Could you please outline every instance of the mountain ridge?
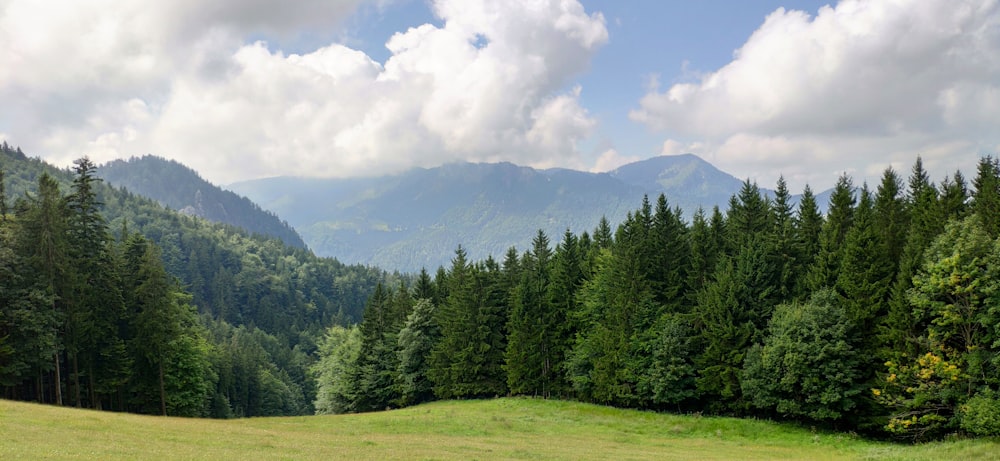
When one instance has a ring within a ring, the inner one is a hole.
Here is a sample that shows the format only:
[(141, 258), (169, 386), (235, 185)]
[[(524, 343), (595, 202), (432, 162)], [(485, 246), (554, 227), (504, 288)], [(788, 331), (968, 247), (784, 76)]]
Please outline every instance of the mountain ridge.
[(460, 243), (473, 259), (502, 255), (511, 245), (523, 250), (540, 228), (556, 243), (567, 228), (576, 234), (592, 230), (604, 216), (614, 225), (640, 206), (643, 195), (654, 198), (663, 192), (671, 207), (680, 207), (688, 218), (700, 207), (709, 213), (715, 205), (725, 210), (729, 199), (744, 183), (693, 154), (672, 156), (659, 156), (624, 165), (607, 173), (594, 173), (562, 168), (536, 169), (507, 162), (491, 163), (454, 162), (431, 168), (416, 168), (394, 175), (339, 179), (277, 177), (238, 182), (226, 186), (287, 220), (318, 255), (334, 256), (343, 261), (409, 271), (446, 265)]
[(307, 248), (298, 232), (272, 212), (267, 211), (247, 198), (210, 183), (202, 178), (196, 171), (178, 162), (157, 156), (147, 155), (140, 157), (133, 157), (127, 160), (117, 159), (99, 166), (96, 174), (109, 184), (150, 198), (181, 213), (243, 228), (249, 232), (279, 238), (286, 244), (298, 248)]

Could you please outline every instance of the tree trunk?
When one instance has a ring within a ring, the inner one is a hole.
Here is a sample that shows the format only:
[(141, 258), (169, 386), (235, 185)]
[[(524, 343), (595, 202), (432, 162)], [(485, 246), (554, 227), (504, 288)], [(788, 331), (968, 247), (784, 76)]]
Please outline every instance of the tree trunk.
[(162, 360), (159, 366), (159, 382), (161, 402), (161, 413), (163, 416), (167, 416), (167, 413), (165, 399), (165, 395), (164, 374)]
[(63, 404), (61, 386), (61, 378), (60, 365), (59, 354), (57, 351), (54, 355), (54, 359), (55, 369), (54, 374), (54, 387), (56, 402), (57, 405), (62, 406)]
[(81, 406), (81, 396), (79, 375), (78, 360), (78, 354), (74, 353), (72, 357), (72, 364), (74, 380), (74, 388), (75, 406), (80, 409)]
[(97, 398), (95, 389), (94, 378), (93, 365), (92, 363), (88, 365), (89, 396), (91, 405), (93, 409), (101, 410), (101, 405)]

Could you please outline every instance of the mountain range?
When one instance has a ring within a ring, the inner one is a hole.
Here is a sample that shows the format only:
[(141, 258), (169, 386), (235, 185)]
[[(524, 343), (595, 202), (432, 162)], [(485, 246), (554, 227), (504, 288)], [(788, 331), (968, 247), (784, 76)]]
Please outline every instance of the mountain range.
[(512, 245), (524, 251), (539, 228), (556, 244), (567, 229), (577, 234), (594, 229), (603, 215), (614, 225), (640, 206), (644, 194), (653, 200), (662, 192), (672, 207), (680, 207), (688, 219), (700, 207), (709, 212), (714, 205), (724, 210), (730, 197), (740, 189), (742, 181), (692, 154), (656, 157), (626, 165), (607, 173), (592, 173), (563, 169), (540, 170), (506, 163), (455, 163), (433, 168), (418, 168), (396, 175), (366, 178), (328, 179), (281, 177), (239, 182), (228, 186), (232, 191), (247, 197), (286, 220), (296, 229), (313, 251), (322, 256), (334, 256), (347, 263), (364, 263), (407, 272), (447, 265), (458, 245), (462, 245), (472, 259), (503, 255)]
[(242, 228), (252, 233), (279, 238), (287, 245), (305, 249), (306, 244), (294, 229), (271, 212), (265, 211), (245, 197), (220, 188), (204, 180), (193, 170), (177, 162), (154, 156), (144, 156), (123, 160), (116, 160), (100, 166), (97, 175), (110, 184), (155, 200), (162, 205), (186, 214)]

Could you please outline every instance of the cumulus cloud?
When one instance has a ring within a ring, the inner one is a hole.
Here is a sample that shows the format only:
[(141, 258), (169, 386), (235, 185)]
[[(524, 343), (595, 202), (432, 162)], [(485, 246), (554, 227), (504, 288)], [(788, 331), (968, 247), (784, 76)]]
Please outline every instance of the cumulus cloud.
[(592, 55), (609, 39), (603, 16), (586, 12), (575, 0), (490, 1), (486, 0), (434, 0), (432, 7), (442, 25), (427, 24), (397, 33), (385, 44), (392, 54), (383, 64), (342, 44), (332, 43), (301, 54), (286, 54), (262, 41), (246, 42), (248, 37), (284, 37), (312, 29), (332, 28), (355, 10), (362, 0), (282, 2), (271, 0), (222, 0), (143, 3), (114, 0), (86, 0), (56, 5), (36, 0), (0, 0), (0, 97), (6, 108), (0, 115), (0, 128), (25, 149), (63, 164), (85, 153), (98, 161), (151, 153), (178, 159), (218, 182), (284, 174), (341, 176), (382, 173), (455, 160), (505, 160), (539, 166), (578, 161), (578, 143), (589, 135), (597, 122), (580, 103), (580, 87), (569, 89), (574, 77), (587, 69)]
[(826, 187), (838, 171), (866, 175), (877, 165), (908, 168), (919, 153), (929, 168), (945, 172), (960, 166), (969, 172), (980, 154), (995, 152), (1000, 135), (993, 127), (1000, 116), (1000, 7), (996, 1), (908, 0), (875, 1), (843, 0), (834, 7), (824, 7), (813, 17), (804, 12), (779, 9), (769, 15), (728, 64), (693, 83), (679, 83), (664, 90), (654, 88), (644, 96), (630, 118), (667, 133), (670, 138), (702, 143), (705, 157), (739, 176), (753, 176), (771, 185), (782, 172), (795, 188), (807, 181)]

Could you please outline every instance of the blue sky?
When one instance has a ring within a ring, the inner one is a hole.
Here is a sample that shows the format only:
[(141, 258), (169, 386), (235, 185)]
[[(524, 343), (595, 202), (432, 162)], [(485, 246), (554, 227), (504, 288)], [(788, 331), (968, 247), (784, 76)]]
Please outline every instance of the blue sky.
[(824, 190), (844, 171), (861, 181), (874, 181), (887, 166), (906, 172), (919, 154), (936, 179), (961, 168), (970, 175), (979, 156), (1000, 152), (995, 120), (1000, 119), (1000, 4), (995, 0), (844, 0), (837, 2), (796, 1), (426, 0), (215, 0), (146, 3), (123, 0), (0, 0), (0, 138), (63, 166), (84, 154), (98, 161), (151, 153), (181, 161), (219, 184), (270, 176), (372, 176), (457, 161), (509, 161), (523, 165), (606, 171), (624, 163), (663, 154), (696, 153), (727, 172), (771, 186), (783, 174), (794, 191), (807, 183)]

